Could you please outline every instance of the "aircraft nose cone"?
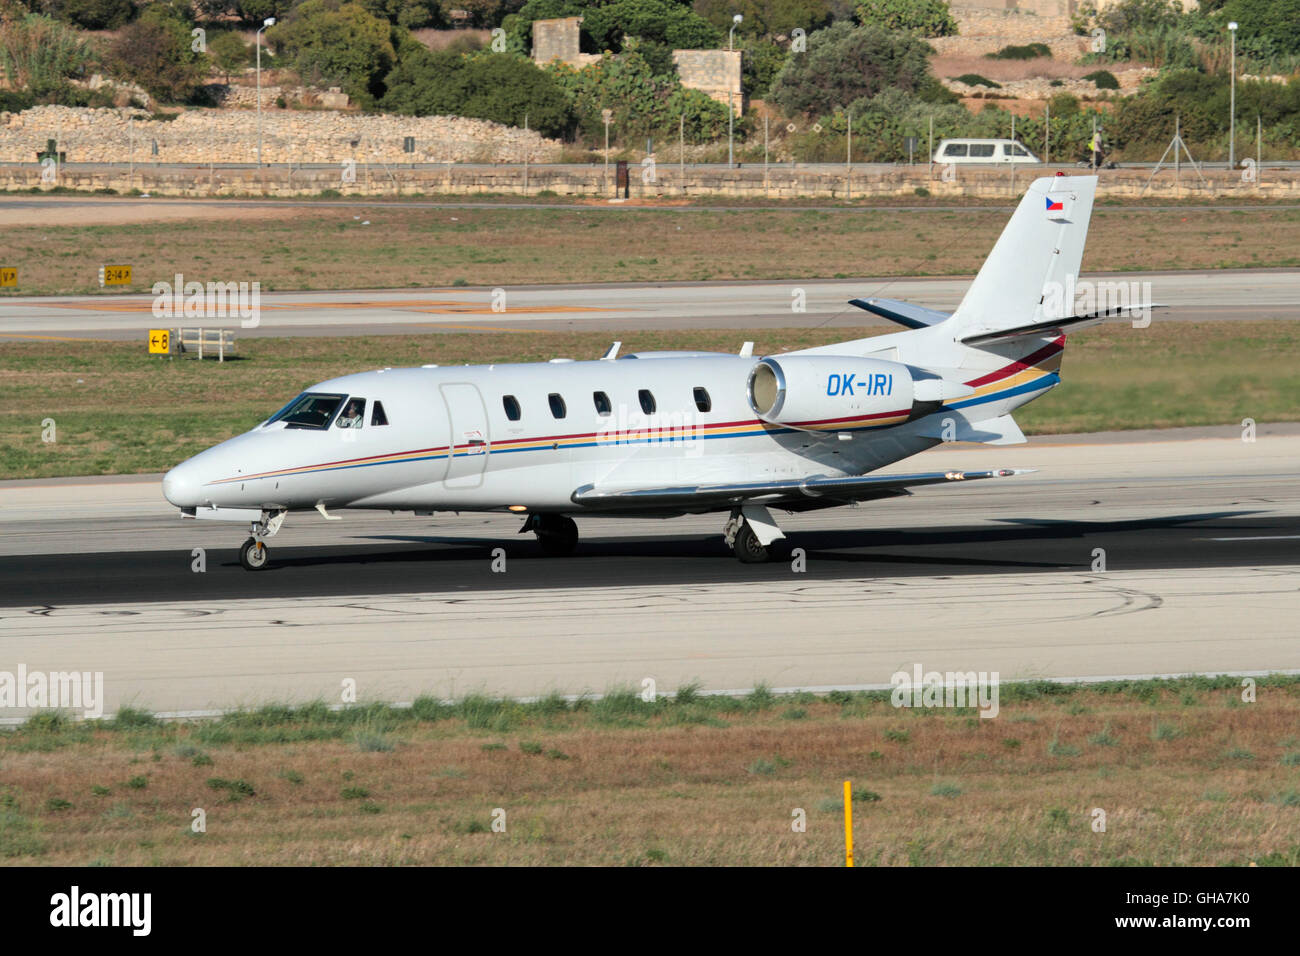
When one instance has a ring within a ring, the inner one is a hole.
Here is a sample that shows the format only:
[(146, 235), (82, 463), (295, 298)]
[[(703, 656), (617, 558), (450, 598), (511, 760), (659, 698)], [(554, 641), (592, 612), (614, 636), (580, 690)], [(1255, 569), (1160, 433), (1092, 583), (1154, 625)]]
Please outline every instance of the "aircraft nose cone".
[(163, 494), (167, 501), (176, 507), (195, 507), (200, 504), (199, 497), (200, 483), (192, 468), (183, 464), (170, 470), (163, 478), (162, 487)]

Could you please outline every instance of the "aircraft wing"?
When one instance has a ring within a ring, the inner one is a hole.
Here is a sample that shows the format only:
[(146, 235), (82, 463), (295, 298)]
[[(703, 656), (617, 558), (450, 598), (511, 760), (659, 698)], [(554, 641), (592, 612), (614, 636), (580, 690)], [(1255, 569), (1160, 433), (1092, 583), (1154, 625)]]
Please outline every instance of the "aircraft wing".
[(709, 510), (747, 503), (759, 503), (799, 510), (830, 506), (850, 501), (906, 495), (910, 487), (1011, 476), (1028, 473), (1035, 469), (1000, 469), (989, 471), (955, 471), (883, 476), (818, 477), (762, 482), (668, 486), (656, 488), (604, 487), (589, 484), (577, 488), (571, 497), (575, 504), (593, 510), (624, 510), (679, 509), (684, 511)]

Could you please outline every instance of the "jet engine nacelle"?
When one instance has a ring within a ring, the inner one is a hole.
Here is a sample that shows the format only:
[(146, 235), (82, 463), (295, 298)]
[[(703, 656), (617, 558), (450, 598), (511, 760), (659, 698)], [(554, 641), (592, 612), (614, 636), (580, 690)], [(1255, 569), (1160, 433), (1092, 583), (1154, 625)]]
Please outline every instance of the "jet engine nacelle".
[(753, 410), (763, 421), (808, 430), (820, 431), (900, 423), (911, 414), (916, 391), (911, 371), (903, 364), (878, 359), (813, 355), (763, 358), (751, 372), (748, 381), (748, 399)]

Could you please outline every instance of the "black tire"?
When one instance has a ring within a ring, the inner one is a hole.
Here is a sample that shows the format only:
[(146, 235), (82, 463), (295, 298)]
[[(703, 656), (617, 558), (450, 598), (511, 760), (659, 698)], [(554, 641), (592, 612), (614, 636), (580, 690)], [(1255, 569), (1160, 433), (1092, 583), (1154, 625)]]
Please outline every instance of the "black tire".
[(269, 564), (269, 548), (264, 544), (253, 537), (249, 537), (240, 548), (239, 557), (241, 565), (247, 570), (252, 571), (262, 570)]
[(579, 534), (576, 522), (566, 516), (556, 515), (541, 516), (535, 531), (543, 552), (549, 556), (568, 556), (574, 554), (579, 538)]
[(736, 535), (733, 545), (733, 549), (737, 559), (743, 563), (763, 563), (769, 560), (770, 552), (768, 548), (760, 543), (750, 524), (746, 520), (741, 526)]

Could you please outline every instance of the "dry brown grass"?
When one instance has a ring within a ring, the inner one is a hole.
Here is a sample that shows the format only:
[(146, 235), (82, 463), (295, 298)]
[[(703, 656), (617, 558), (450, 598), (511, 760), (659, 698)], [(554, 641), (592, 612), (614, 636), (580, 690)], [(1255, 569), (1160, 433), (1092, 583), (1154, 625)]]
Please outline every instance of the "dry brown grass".
[(955, 54), (946, 54), (933, 57), (930, 64), (938, 77), (952, 78), (973, 72), (998, 82), (1008, 82), (1036, 78), (1057, 79), (1078, 79), (1098, 69), (1096, 65), (1084, 66), (1052, 58), (1043, 57), (1027, 60), (1003, 60), (988, 58), (981, 55)]
[[(351, 207), (293, 208), (255, 223), (215, 219), (80, 228), (47, 225), (7, 228), (0, 240), (0, 262), (20, 268), (18, 295), (98, 292), (97, 269), (104, 261), (134, 264), (136, 292), (181, 273), (198, 281), (260, 281), (262, 289), (434, 288), (459, 282), (490, 287), (525, 283), (702, 280), (970, 274), (976, 273), (1007, 220), (1007, 208), (830, 211), (814, 210), (719, 210), (442, 209), (388, 206), (357, 210)], [(1136, 211), (1104, 206), (1094, 212), (1085, 267), (1091, 271), (1300, 265), (1300, 210), (1263, 208), (1246, 210), (1165, 209)]]
[[(0, 737), (5, 812), (24, 821), (21, 841), (0, 827), (0, 846), (14, 862), (53, 864), (617, 864), (838, 864), (842, 858), (841, 780), (880, 797), (854, 806), (859, 864), (1068, 864), (1243, 865), (1253, 861), (1300, 862), (1300, 769), (1289, 755), (1299, 751), (1300, 694), (1293, 683), (1261, 690), (1258, 704), (1239, 704), (1236, 689), (1184, 689), (1148, 698), (1087, 690), (1010, 705), (991, 721), (960, 712), (899, 711), (882, 702), (775, 699), (769, 706), (738, 706), (695, 725), (633, 716), (620, 725), (601, 725), (590, 710), (523, 722), (502, 732), (469, 729), (460, 719), (402, 725), (390, 732), (391, 752), (365, 752), (349, 741), (204, 745), (199, 728), (178, 726), (136, 732), (100, 731), (51, 751), (24, 749), (21, 736)], [(256, 794), (237, 799), (205, 782), (212, 777), (249, 782)], [(213, 764), (198, 767), (182, 745), (197, 743)], [(487, 832), (494, 808), (506, 810), (506, 832)], [(193, 808), (207, 811), (207, 833), (190, 832)], [(807, 833), (791, 831), (794, 809), (807, 811)], [(1093, 808), (1107, 812), (1106, 833), (1091, 830)], [(1177, 737), (1155, 739), (1158, 724), (1177, 728)], [(125, 786), (133, 776), (147, 779), (141, 790)]]

